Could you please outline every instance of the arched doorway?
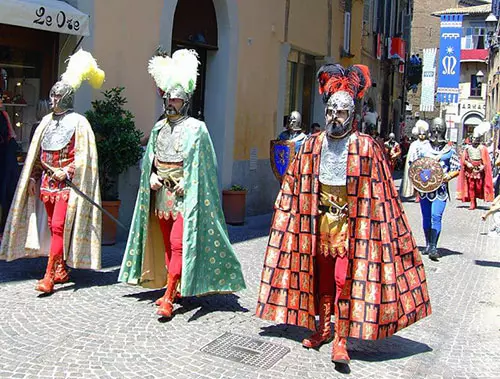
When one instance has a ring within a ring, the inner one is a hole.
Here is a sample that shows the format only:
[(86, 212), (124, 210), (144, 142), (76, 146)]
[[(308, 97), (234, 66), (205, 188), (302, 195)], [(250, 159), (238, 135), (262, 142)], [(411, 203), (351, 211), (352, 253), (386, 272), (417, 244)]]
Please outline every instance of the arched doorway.
[[(231, 184), (233, 170), (234, 130), (236, 106), (239, 28), (238, 21), (238, 2), (227, 0), (209, 0), (215, 12), (215, 23), (217, 31), (217, 49), (207, 48), (214, 45), (196, 47), (206, 47), (206, 64), (204, 70), (204, 79), (203, 89), (198, 88), (203, 97), (202, 108), (202, 115), (211, 135), (217, 157), (219, 169), (219, 182), (221, 186), (227, 186)], [(173, 30), (177, 15), (177, 6), (181, 4), (186, 0), (164, 0), (162, 10), (159, 43), (166, 50), (172, 52), (175, 44)], [(183, 21), (190, 25), (194, 24), (191, 12), (189, 20)], [(198, 8), (201, 1), (195, 0), (197, 13), (203, 14)], [(162, 106), (161, 101), (158, 97), (157, 106), (159, 112)]]
[[(214, 51), (218, 49), (218, 33), (216, 12), (212, 0), (178, 0), (175, 11), (172, 35), (172, 53), (180, 49), (186, 48), (196, 50), (199, 56), (200, 64), (196, 90), (193, 95), (190, 113), (191, 116), (202, 120), (204, 119), (207, 61), (208, 51)], [(196, 8), (196, 12), (191, 11)]]
[(477, 126), (483, 121), (484, 115), (474, 112), (473, 112), (466, 114), (463, 119), (462, 136), (463, 141), (465, 138), (473, 136), (472, 135), (475, 127)]

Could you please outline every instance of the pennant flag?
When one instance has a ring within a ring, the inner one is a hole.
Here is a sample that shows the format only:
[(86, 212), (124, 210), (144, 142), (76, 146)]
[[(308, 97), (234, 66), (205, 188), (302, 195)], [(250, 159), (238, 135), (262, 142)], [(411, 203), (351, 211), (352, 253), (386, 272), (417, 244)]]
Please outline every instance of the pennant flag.
[(440, 55), (438, 65), (438, 78), (437, 101), (441, 103), (457, 103), (459, 98), (460, 88), (459, 90), (460, 74), (460, 59), (463, 15), (441, 15), (440, 43)]
[(435, 65), (437, 50), (438, 49), (434, 48), (429, 49), (423, 49), (423, 59), (422, 82), (422, 86), (420, 107), (420, 111), (429, 112), (434, 111), (435, 95), (435, 85), (436, 65)]

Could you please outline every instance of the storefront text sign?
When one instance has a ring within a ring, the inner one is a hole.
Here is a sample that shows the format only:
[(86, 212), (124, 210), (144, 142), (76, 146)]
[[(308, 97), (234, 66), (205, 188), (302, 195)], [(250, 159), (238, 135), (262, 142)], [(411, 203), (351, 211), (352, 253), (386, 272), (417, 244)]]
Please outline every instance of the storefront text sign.
[(464, 102), (466, 103), (460, 103), (458, 104), (459, 108), (463, 109), (464, 110), (485, 110), (486, 108), (486, 104), (476, 103), (470, 103)]
[(0, 23), (44, 30), (54, 32), (77, 35), (89, 36), (89, 16), (66, 3), (62, 1), (46, 0), (0, 0)]

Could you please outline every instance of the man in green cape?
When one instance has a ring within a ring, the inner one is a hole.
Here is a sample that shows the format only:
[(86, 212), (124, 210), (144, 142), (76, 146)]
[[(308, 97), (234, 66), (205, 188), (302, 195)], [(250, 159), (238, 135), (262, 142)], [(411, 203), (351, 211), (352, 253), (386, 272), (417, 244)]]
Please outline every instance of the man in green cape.
[(151, 288), (159, 288), (168, 283), (164, 296), (155, 303), (160, 306), (158, 314), (167, 318), (172, 317), (174, 299), (180, 292), (180, 296), (193, 296), (217, 292), (232, 292), (244, 289), (245, 284), (240, 264), (229, 241), (221, 208), (217, 182), (216, 157), (208, 131), (204, 123), (187, 115), (190, 99), (195, 87), (199, 61), (195, 52), (183, 49), (175, 52), (172, 56), (154, 56), (149, 63), (149, 71), (158, 86), (164, 93), (166, 118), (157, 122), (152, 131), (143, 160), (139, 191), (125, 253), (119, 276), (119, 281)]

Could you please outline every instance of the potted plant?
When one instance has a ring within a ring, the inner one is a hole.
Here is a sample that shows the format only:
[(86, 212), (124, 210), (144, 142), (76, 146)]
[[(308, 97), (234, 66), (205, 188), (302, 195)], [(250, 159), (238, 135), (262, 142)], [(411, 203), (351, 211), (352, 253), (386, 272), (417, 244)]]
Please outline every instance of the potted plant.
[[(99, 163), (99, 174), (102, 203), (103, 207), (118, 219), (120, 203), (118, 192), (118, 181), (119, 175), (138, 162), (142, 156), (142, 150), (140, 142), (143, 133), (136, 129), (133, 114), (129, 111), (123, 108), (127, 102), (122, 93), (125, 87), (116, 87), (102, 92), (104, 99), (92, 101), (92, 109), (88, 110), (85, 114), (95, 134)], [(117, 225), (107, 216), (103, 214), (102, 245), (113, 245), (116, 241), (116, 233)]]
[(222, 201), (223, 209), (225, 220), (227, 224), (236, 225), (240, 225), (244, 224), (245, 217), (246, 203), (246, 198), (247, 190), (243, 187), (239, 185), (233, 185), (227, 190), (223, 190), (223, 197)]

